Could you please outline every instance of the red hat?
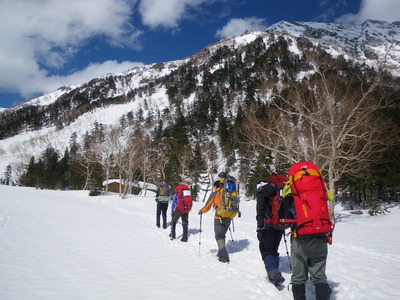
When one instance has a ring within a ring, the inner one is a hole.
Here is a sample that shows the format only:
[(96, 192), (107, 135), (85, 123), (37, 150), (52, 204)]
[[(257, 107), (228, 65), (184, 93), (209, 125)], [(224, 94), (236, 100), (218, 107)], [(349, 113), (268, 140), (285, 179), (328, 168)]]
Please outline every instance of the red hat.
[(268, 180), (269, 183), (273, 183), (279, 188), (283, 188), (288, 179), (287, 178), (285, 175), (281, 174), (276, 174), (274, 172)]

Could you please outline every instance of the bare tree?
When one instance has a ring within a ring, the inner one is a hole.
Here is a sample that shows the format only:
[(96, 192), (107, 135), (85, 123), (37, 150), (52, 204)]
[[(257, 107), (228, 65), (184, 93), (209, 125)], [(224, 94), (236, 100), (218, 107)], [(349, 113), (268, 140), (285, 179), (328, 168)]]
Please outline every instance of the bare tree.
[(148, 179), (151, 178), (155, 179), (155, 175), (156, 171), (153, 165), (152, 166), (153, 159), (156, 155), (155, 151), (149, 147), (150, 143), (150, 138), (146, 136), (142, 136), (138, 143), (139, 145), (137, 159), (137, 165), (140, 171), (141, 171), (141, 175), (143, 179), (144, 185), (143, 183), (144, 196), (148, 195), (147, 194)]
[[(119, 173), (120, 187), (120, 197), (125, 198), (127, 194), (131, 191), (134, 180), (133, 176), (138, 167), (135, 160), (137, 156), (139, 147), (140, 147), (140, 142), (136, 141), (133, 131), (129, 128), (125, 128), (118, 131), (118, 135), (113, 135), (113, 140), (112, 144), (114, 149), (115, 160), (118, 167)], [(122, 185), (124, 185), (124, 190), (122, 190)]]
[(124, 157), (123, 161), (124, 163), (119, 166), (123, 170), (124, 174), (124, 190), (121, 198), (125, 198), (127, 194), (131, 192), (134, 180), (134, 175), (136, 171), (139, 167), (137, 163), (137, 158), (140, 146), (140, 142), (134, 139), (130, 139), (130, 141), (127, 145), (124, 152)]
[[(179, 155), (178, 160), (178, 166), (179, 178), (183, 179), (186, 178), (190, 178), (190, 176), (188, 176), (189, 170), (189, 165), (192, 159), (193, 159), (193, 155), (191, 147), (187, 145), (183, 147)], [(188, 184), (190, 183), (186, 182), (184, 182)]]
[(105, 190), (106, 196), (108, 193), (108, 183), (110, 174), (110, 170), (113, 165), (113, 157), (114, 157), (113, 153), (116, 147), (114, 145), (115, 139), (114, 137), (119, 135), (121, 131), (119, 128), (106, 127), (104, 130), (104, 138), (101, 143), (97, 143), (93, 146), (93, 150), (96, 154), (99, 163), (101, 163), (104, 169), (105, 173), (105, 182), (107, 183), (105, 186)]
[[(382, 72), (371, 78), (355, 73), (338, 72), (330, 67), (319, 66), (309, 80), (294, 83), (286, 90), (272, 95), (267, 118), (258, 118), (254, 115), (248, 120), (245, 134), (247, 138), (256, 148), (268, 150), (275, 154), (276, 159), (284, 159), (291, 163), (303, 160), (309, 160), (314, 162), (327, 174), (330, 191), (335, 192), (336, 184), (344, 175), (357, 177), (378, 162), (387, 147), (397, 142), (397, 131), (390, 120), (379, 118), (379, 112), (393, 105), (393, 101), (386, 89), (382, 87), (386, 84)], [(330, 211), (333, 212), (333, 204)]]

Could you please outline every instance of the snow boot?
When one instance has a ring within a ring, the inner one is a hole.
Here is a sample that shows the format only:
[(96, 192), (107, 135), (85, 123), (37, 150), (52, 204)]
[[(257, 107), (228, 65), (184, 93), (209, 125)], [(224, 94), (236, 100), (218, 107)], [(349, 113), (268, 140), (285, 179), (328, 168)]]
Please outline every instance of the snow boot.
[(171, 226), (171, 230), (170, 239), (172, 240), (176, 238), (176, 234), (175, 231), (176, 227), (176, 223), (172, 223)]
[(280, 269), (275, 268), (267, 272), (268, 274), (269, 279), (274, 285), (278, 285), (282, 284), (285, 280), (285, 278), (284, 278), (279, 270)]
[(167, 227), (167, 223), (166, 216), (163, 215), (163, 229), (166, 229)]
[(183, 227), (183, 236), (181, 240), (183, 242), (187, 242), (188, 240), (188, 225), (182, 225)]
[(275, 285), (279, 285), (283, 283), (285, 280), (278, 268), (279, 266), (279, 256), (267, 255), (263, 259), (269, 280)]
[(220, 262), (229, 263), (230, 260), (229, 257), (228, 253), (225, 246), (225, 239), (217, 239), (218, 250), (217, 255), (218, 259)]
[(293, 296), (294, 300), (306, 300), (305, 293), (305, 284), (293, 284), (292, 289)]
[(316, 285), (315, 283), (315, 288), (316, 300), (329, 300), (332, 292), (332, 290), (327, 283), (317, 283)]

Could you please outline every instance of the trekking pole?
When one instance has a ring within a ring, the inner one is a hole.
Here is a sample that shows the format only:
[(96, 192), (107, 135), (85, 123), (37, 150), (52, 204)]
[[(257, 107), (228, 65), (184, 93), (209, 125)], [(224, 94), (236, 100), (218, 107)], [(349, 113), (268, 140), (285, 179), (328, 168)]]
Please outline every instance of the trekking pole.
[(199, 240), (199, 255), (200, 257), (200, 252), (201, 240), (202, 226), (202, 213), (200, 216), (200, 225)]
[(230, 227), (229, 225), (229, 229), (232, 241), (234, 241), (232, 232)]
[(292, 270), (292, 269), (289, 253), (287, 243), (286, 237), (286, 233), (284, 229), (284, 234), (283, 234), (285, 246), (286, 248), (286, 252), (288, 259), (290, 270)]

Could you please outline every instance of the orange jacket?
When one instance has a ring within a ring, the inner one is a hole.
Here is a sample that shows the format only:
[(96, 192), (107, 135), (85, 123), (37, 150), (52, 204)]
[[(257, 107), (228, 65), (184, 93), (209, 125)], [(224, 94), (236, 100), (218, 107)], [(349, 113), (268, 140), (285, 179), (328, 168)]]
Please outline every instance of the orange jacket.
[[(209, 211), (212, 208), (210, 207), (214, 207), (214, 208), (220, 205), (221, 197), (221, 190), (220, 188), (216, 188), (216, 190), (212, 193), (210, 195), (205, 205), (201, 210), (200, 208), (201, 213), (205, 213)], [(221, 219), (221, 217), (217, 215), (215, 215), (214, 218), (217, 219)]]

